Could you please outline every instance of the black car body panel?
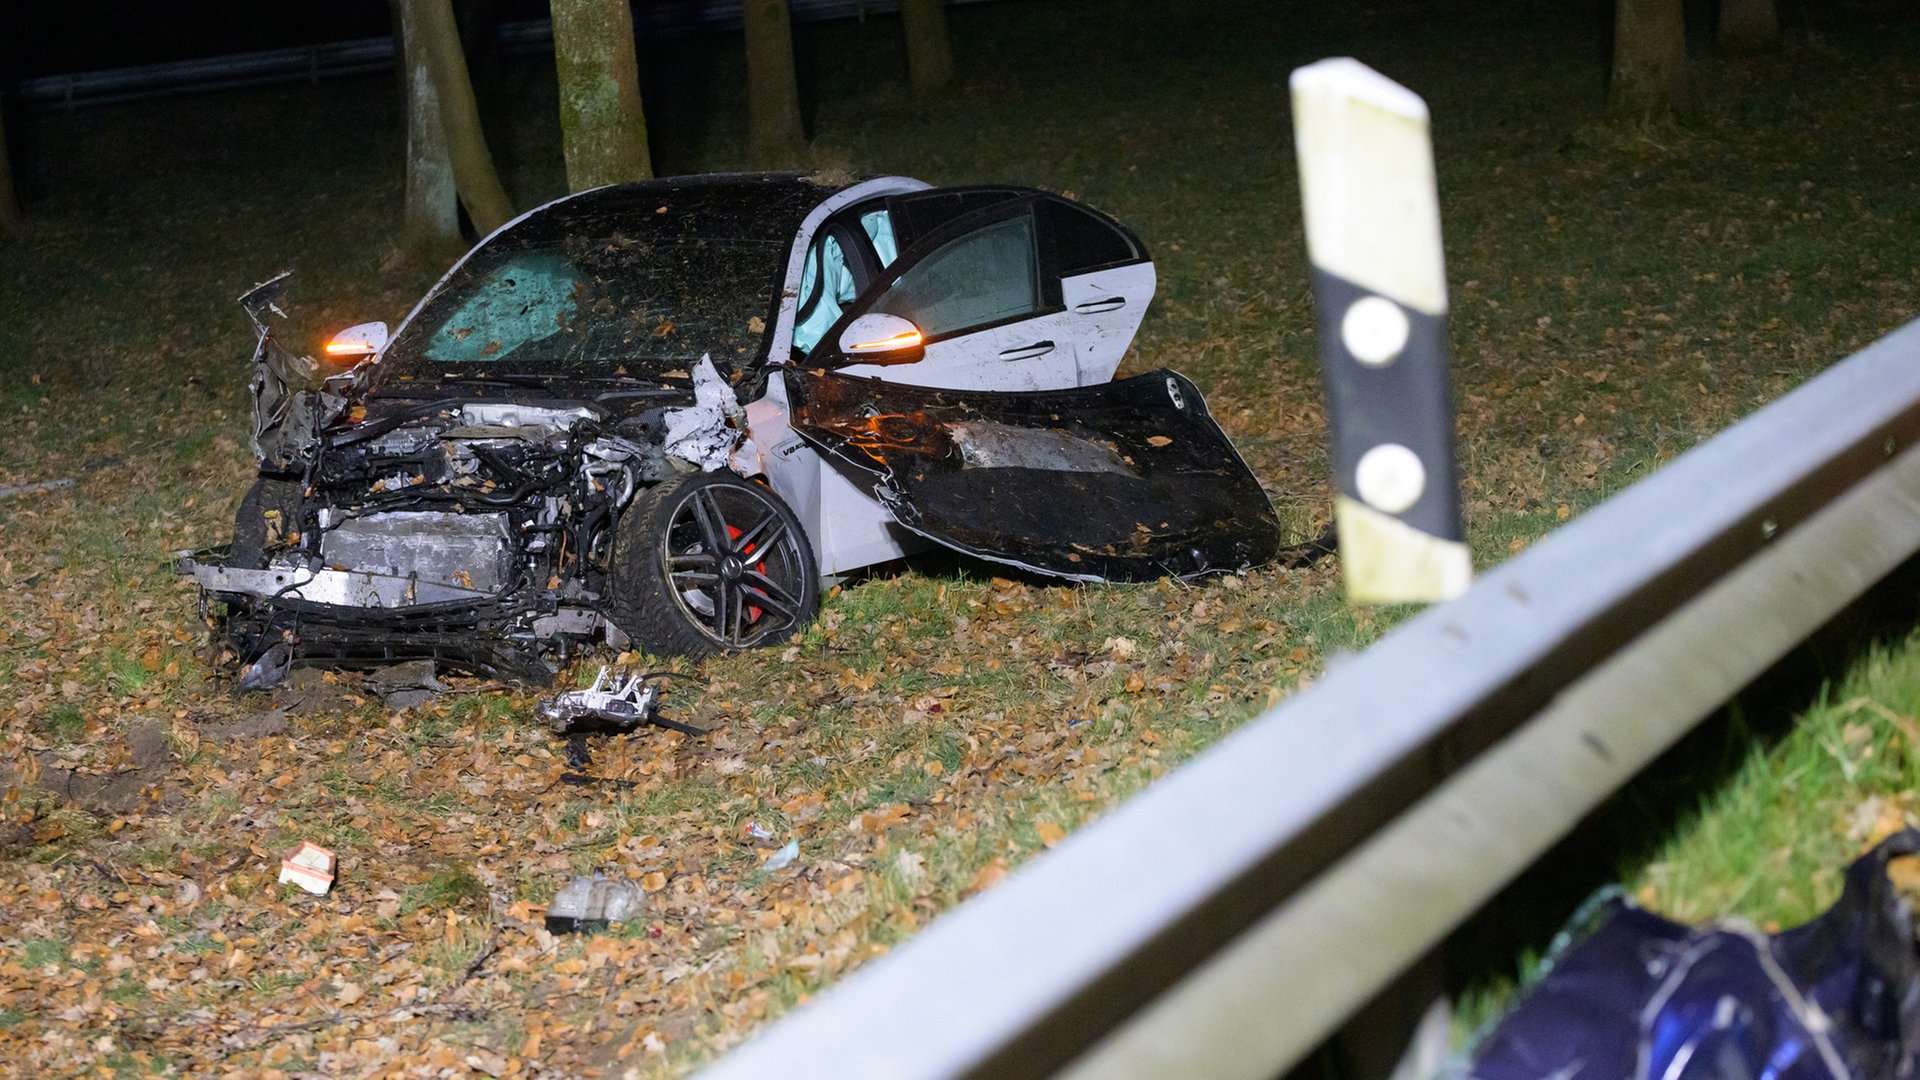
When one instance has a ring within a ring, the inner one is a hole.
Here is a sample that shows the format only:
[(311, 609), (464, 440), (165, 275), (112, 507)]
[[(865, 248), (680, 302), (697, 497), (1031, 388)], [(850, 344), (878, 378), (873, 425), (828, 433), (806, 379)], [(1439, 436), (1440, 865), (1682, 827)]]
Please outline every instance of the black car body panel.
[(803, 372), (789, 383), (796, 430), (837, 459), (869, 475), (874, 494), (901, 524), (934, 541), (972, 555), (1075, 580), (1139, 581), (1235, 570), (1270, 560), (1280, 548), (1281, 529), (1268, 498), (1208, 411), (1198, 389), (1182, 375), (1162, 368), (1130, 379), (1061, 391), (1009, 393), (928, 389), (824, 372)]

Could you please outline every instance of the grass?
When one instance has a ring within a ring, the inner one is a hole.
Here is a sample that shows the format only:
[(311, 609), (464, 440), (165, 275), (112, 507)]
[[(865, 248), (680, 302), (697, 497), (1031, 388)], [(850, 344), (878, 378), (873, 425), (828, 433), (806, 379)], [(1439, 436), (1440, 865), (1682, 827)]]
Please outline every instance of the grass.
[(29, 939), (22, 943), (19, 954), (21, 964), (29, 969), (64, 964), (69, 958), (65, 944), (55, 940), (39, 938)]
[[(1291, 692), (1333, 653), (1366, 647), (1407, 612), (1348, 608), (1330, 569), (1256, 572), (1199, 586), (1060, 587), (937, 559), (838, 588), (802, 638), (778, 651), (674, 667), (667, 711), (714, 732), (699, 741), (661, 732), (596, 745), (593, 772), (633, 786), (565, 786), (563, 748), (529, 719), (534, 691), (471, 686), (402, 715), (369, 700), (293, 716), (285, 736), (220, 743), (205, 733), (263, 707), (228, 695), (200, 658), (193, 598), (167, 572), (168, 552), (222, 539), (249, 473), (240, 290), (292, 265), (301, 341), (367, 317), (398, 321), (439, 268), (395, 265), (401, 138), (391, 79), (376, 78), (28, 116), (32, 232), (0, 243), (0, 486), (72, 475), (74, 490), (0, 502), (0, 737), (17, 753), (55, 748), (104, 771), (135, 725), (165, 725), (179, 751), (157, 783), (162, 799), (122, 812), (5, 810), (32, 840), (0, 861), (12, 956), (62, 943), (93, 965), (122, 948), (170, 988), (121, 1003), (170, 1033), (168, 1060), (200, 1061), (196, 1046), (233, 1046), (232, 1068), (348, 1067), (355, 1039), (394, 1038), (394, 1057), (523, 1047), (541, 1023), (543, 1066), (679, 1072), (861, 963)], [(1684, 123), (1602, 126), (1604, 59), (1585, 14), (1521, 2), (1399, 10), (1394, 37), (1364, 8), (1034, 0), (954, 9), (962, 88), (923, 105), (906, 91), (895, 23), (879, 18), (797, 31), (816, 163), (952, 183), (1012, 180), (1072, 192), (1130, 223), (1154, 252), (1161, 285), (1128, 367), (1175, 366), (1193, 376), (1300, 540), (1327, 519), (1325, 431), (1286, 117), (1286, 70), (1321, 55), (1355, 54), (1425, 94), (1433, 109), (1449, 267), (1464, 506), (1477, 565), (1490, 566), (1920, 310), (1920, 184), (1912, 170), (1915, 23), (1861, 7), (1795, 31), (1782, 53), (1745, 61), (1696, 56), (1702, 111)], [(1876, 653), (1788, 738), (1722, 724), (1713, 767), (1681, 781), (1686, 798), (1628, 792), (1640, 842), (1593, 865), (1680, 916), (1795, 920), (1820, 904), (1869, 801), (1909, 813), (1914, 779), (1878, 708), (1911, 717), (1912, 646)], [(738, 43), (704, 38), (644, 57), (660, 170), (728, 169), (745, 159)], [(515, 109), (489, 137), (521, 207), (561, 192), (551, 73), (529, 62), (510, 72)], [(537, 911), (565, 878), (599, 869), (649, 882), (647, 915), (616, 937), (542, 942)], [(76, 982), (13, 999), (0, 1052), (51, 1069), (54, 1038), (89, 1029), (50, 1018), (108, 978), (77, 967)], [(435, 1013), (262, 1039), (255, 1029), (390, 1008), (410, 988), (416, 1001), (464, 1003), (494, 1018), (477, 1026)], [(343, 876), (325, 900), (275, 885), (275, 857), (303, 838), (333, 845)], [(233, 990), (193, 982), (175, 955), (221, 969)], [(1480, 971), (1504, 972), (1535, 939), (1507, 943)], [(500, 949), (473, 980), (457, 982), (496, 930)], [(760, 868), (790, 838), (802, 856), (786, 871)], [(515, 909), (483, 924), (495, 894)]]
[(1776, 743), (1753, 737), (1750, 751), (1728, 782), (1704, 794), (1682, 824), (1631, 879), (1639, 900), (1689, 922), (1741, 916), (1768, 929), (1800, 924), (1826, 908), (1838, 897), (1843, 869), (1857, 854), (1893, 831), (1920, 823), (1920, 727), (1913, 719), (1920, 711), (1920, 634), (1872, 648), (1839, 682), (1823, 689), (1819, 698)]

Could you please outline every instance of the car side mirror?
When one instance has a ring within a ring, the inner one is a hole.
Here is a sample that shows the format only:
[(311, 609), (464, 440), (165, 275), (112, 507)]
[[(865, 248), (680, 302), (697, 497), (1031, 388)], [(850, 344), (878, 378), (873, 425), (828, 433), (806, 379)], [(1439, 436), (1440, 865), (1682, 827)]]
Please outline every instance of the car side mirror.
[(922, 332), (909, 320), (897, 315), (878, 312), (869, 312), (854, 319), (839, 336), (839, 350), (851, 363), (896, 364), (917, 362), (925, 356)]
[(352, 326), (334, 335), (325, 345), (325, 354), (332, 364), (343, 367), (355, 365), (379, 353), (389, 341), (389, 328), (385, 322), (375, 321)]

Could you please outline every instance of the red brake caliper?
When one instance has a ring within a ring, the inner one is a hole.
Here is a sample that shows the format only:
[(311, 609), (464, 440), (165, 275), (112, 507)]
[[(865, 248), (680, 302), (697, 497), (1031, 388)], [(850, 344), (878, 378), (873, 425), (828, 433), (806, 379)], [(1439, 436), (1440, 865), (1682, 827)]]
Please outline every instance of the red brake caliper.
[[(748, 604), (749, 621), (756, 622), (763, 613), (763, 609), (753, 605)], [(731, 540), (737, 540), (743, 535), (743, 531), (729, 523), (726, 527)], [(763, 560), (754, 565), (754, 570), (759, 573), (765, 574), (765, 564)], [(743, 555), (752, 553), (755, 545), (749, 545), (742, 551)], [(748, 591), (765, 595), (762, 590), (748, 587)]]

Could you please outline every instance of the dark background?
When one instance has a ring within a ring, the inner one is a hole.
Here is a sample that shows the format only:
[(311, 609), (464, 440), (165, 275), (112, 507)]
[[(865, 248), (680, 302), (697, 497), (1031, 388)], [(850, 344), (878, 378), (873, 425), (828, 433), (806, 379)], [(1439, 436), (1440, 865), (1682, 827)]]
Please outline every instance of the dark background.
[[(269, 2), (265, 0), (154, 0), (145, 4), (120, 0), (11, 0), (0, 5), (0, 81), (117, 67), (141, 65), (386, 35), (392, 32), (390, 5), (384, 0), (322, 0), (318, 2)], [(540, 19), (548, 17), (545, 0), (483, 0), (501, 20)]]

